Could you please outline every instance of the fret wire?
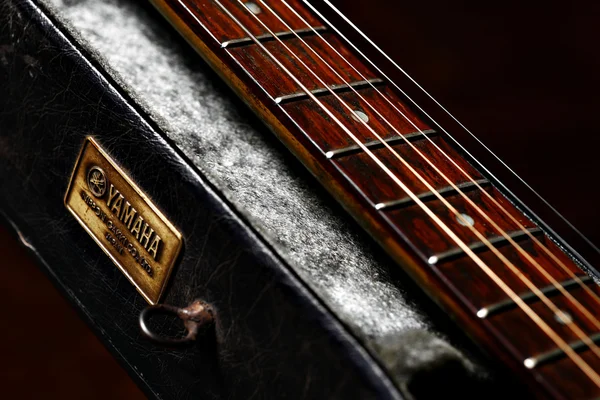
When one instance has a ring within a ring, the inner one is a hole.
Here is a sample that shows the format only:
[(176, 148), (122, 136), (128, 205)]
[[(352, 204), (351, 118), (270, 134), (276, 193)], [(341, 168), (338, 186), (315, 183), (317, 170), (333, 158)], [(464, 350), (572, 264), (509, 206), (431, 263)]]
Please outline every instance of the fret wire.
[[(597, 294), (580, 280), (578, 276), (561, 261), (538, 239), (495, 199), (492, 195), (482, 188), (480, 184), (461, 167), (442, 149), (417, 126), (386, 96), (377, 88), (372, 88), (412, 125), (443, 155), (470, 181), (506, 215), (539, 247), (543, 249), (561, 269), (578, 282), (579, 286), (600, 305), (600, 299)], [(579, 310), (600, 330), (600, 321), (594, 316), (577, 300), (567, 291), (528, 253), (505, 232), (479, 207), (470, 199), (449, 179), (418, 149), (411, 142), (406, 142), (426, 161), (472, 206), (500, 233), (507, 239), (512, 246), (528, 260), (540, 273), (560, 290), (562, 294), (570, 300), (575, 306)], [(324, 42), (353, 69), (360, 75), (363, 75), (322, 36), (316, 35)], [(360, 93), (356, 92), (357, 96), (367, 103), (385, 122), (393, 128), (390, 122), (386, 119), (373, 107), (366, 101)], [(283, 4), (287, 6), (296, 16), (306, 24), (306, 20), (292, 7), (286, 1), (282, 0)], [(600, 358), (600, 349), (594, 343), (592, 349)], [(287, 24), (278, 16), (279, 20), (289, 28)], [(403, 136), (400, 132), (396, 131), (398, 135)], [(332, 67), (328, 65), (331, 70), (335, 72)], [(264, 0), (259, 1), (264, 4)], [(308, 44), (304, 44), (310, 48)], [(313, 50), (315, 54), (319, 55)], [(326, 65), (325, 61), (321, 59)]]
[[(350, 86), (357, 88), (363, 88), (367, 86), (371, 86), (380, 84), (384, 81), (378, 78), (372, 79), (367, 79), (360, 81), (353, 82), (349, 84), (339, 84), (331, 85), (330, 87), (337, 92), (346, 92), (350, 90)], [(292, 93), (292, 94), (283, 95), (274, 99), (277, 104), (284, 104), (295, 101), (303, 100), (308, 97), (305, 93), (301, 92)], [(329, 91), (327, 88), (318, 88), (311, 91), (316, 96), (320, 96), (325, 94)]]
[[(486, 305), (478, 310), (477, 315), (480, 318), (487, 318), (498, 313), (510, 308), (515, 304), (509, 300), (505, 300), (495, 303)], [(577, 280), (572, 279), (560, 282), (560, 285), (566, 288), (571, 288), (577, 286)], [(554, 295), (559, 291), (552, 285), (541, 288), (541, 291), (549, 295)], [(527, 301), (532, 301), (535, 299), (535, 295), (531, 292), (521, 293), (520, 297)], [(592, 285), (596, 284), (590, 276), (581, 276), (581, 281)]]
[[(576, 274), (571, 271), (562, 261), (535, 236), (528, 233), (527, 228), (510, 213), (490, 194), (486, 191), (476, 182), (474, 182), (479, 189), (501, 210), (522, 230), (526, 232), (535, 245), (542, 249), (546, 254), (579, 284), (590, 297), (600, 304), (600, 297), (590, 288), (578, 279)], [(397, 89), (405, 96), (422, 112), (435, 123), (435, 121), (413, 100), (379, 68), (367, 57), (335, 27), (317, 10), (308, 2), (303, 0), (318, 16), (332, 27), (335, 32), (339, 35), (360, 54)], [(472, 133), (434, 99), (391, 59), (336, 8), (329, 1), (325, 0), (326, 3), (352, 26), (395, 66), (410, 79), (431, 98), (447, 113), (453, 118), (472, 136), (477, 139)], [(434, 142), (430, 141), (467, 179), (475, 180)], [(600, 249), (595, 246), (567, 220), (551, 206), (538, 194), (530, 188), (541, 199), (582, 237), (600, 253)], [(331, 48), (335, 52), (352, 68), (360, 75), (362, 74), (323, 37), (317, 33), (317, 36)], [(594, 324), (599, 327), (600, 322), (583, 307), (577, 307), (584, 313), (588, 319), (595, 321)], [(402, 113), (378, 88), (373, 87), (374, 90), (400, 113)], [(297, 13), (295, 9), (282, 0), (282, 3), (286, 5), (303, 23), (307, 24), (306, 20)], [(534, 260), (530, 260), (529, 254), (525, 252), (527, 260), (533, 263), (538, 263)], [(460, 146), (458, 142), (442, 128), (443, 132), (450, 137)], [(481, 167), (489, 173), (485, 167), (478, 162)], [(520, 180), (521, 178), (511, 170)], [(490, 151), (497, 159), (498, 157)], [(408, 122), (413, 123), (408, 118)]]
[[(325, 155), (328, 159), (334, 159), (344, 157), (355, 154), (360, 152), (360, 148), (356, 145), (350, 145), (348, 146), (328, 151)], [(364, 143), (366, 147), (376, 149), (382, 148), (383, 144), (377, 140), (372, 140)], [(404, 134), (404, 137), (409, 140), (420, 140), (421, 133), (417, 132), (412, 132), (410, 133)], [(390, 144), (397, 144), (404, 140), (402, 137), (391, 137), (384, 140)], [(433, 130), (427, 130), (422, 133), (433, 136), (438, 133)]]
[[(433, 265), (442, 263), (462, 255), (462, 251), (456, 248), (452, 248), (443, 252), (437, 253), (429, 258), (428, 262)], [(496, 246), (501, 246), (507, 242), (503, 236), (497, 236), (487, 239), (490, 243)], [(517, 231), (507, 233), (514, 240), (522, 239), (526, 236), (525, 232), (517, 230)], [(481, 242), (474, 242), (469, 245), (472, 250), (477, 251), (483, 251), (485, 247), (485, 244)], [(527, 231), (537, 234), (543, 234), (540, 228), (532, 228)], [(558, 290), (553, 284), (552, 286)], [(542, 289), (541, 293), (545, 293)]]
[[(258, 46), (299, 86), (334, 120), (363, 150), (367, 154), (379, 165), (381, 169), (389, 175), (436, 223), (440, 228), (456, 242), (503, 290), (517, 302), (520, 306), (557, 345), (562, 348), (581, 369), (587, 375), (600, 387), (600, 377), (591, 369), (587, 363), (568, 347), (564, 341), (526, 304), (478, 257), (440, 219), (405, 186), (401, 180), (397, 177), (367, 148), (362, 144), (350, 130), (314, 96), (281, 62), (245, 28), (219, 1), (215, 0), (216, 4), (255, 41)], [(457, 213), (457, 217), (461, 218), (456, 210), (442, 198), (447, 207)], [(254, 18), (268, 30), (270, 30), (255, 15)], [(474, 231), (475, 235), (485, 240), (478, 231)], [(414, 172), (415, 176), (419, 176), (410, 165), (406, 166)], [(300, 60), (299, 60), (309, 72), (313, 72)], [(425, 180), (424, 184), (434, 191)], [(317, 79), (326, 86), (319, 77), (315, 75)], [(374, 136), (380, 138), (377, 133), (373, 131)], [(515, 271), (519, 276), (519, 270)], [(243, 5), (242, 1), (237, 2)], [(492, 251), (496, 250), (491, 246)], [(334, 92), (334, 96), (339, 97)], [(352, 109), (348, 107), (355, 115)], [(284, 43), (279, 41), (286, 47)]]
[[(313, 35), (321, 31), (326, 31), (326, 27), (322, 26), (318, 27), (314, 27), (310, 26), (309, 28), (297, 29), (293, 31), (289, 31), (277, 32), (275, 35), (280, 38), (285, 38), (293, 36), (294, 32), (302, 36)], [(250, 37), (244, 37), (246, 38), (232, 39), (221, 43), (221, 48), (226, 48), (239, 47), (254, 43)], [(265, 34), (256, 36), (258, 40), (265, 41), (270, 41), (275, 40), (273, 36), (269, 34)]]
[[(412, 201), (408, 198), (405, 197), (398, 200), (393, 200), (380, 203), (376, 204), (375, 207), (378, 210), (383, 210), (396, 209), (406, 207), (412, 205)], [(453, 194), (456, 192), (452, 186), (447, 186), (437, 190), (439, 194), (448, 195)], [(472, 190), (476, 188), (476, 186), (469, 182), (465, 182), (457, 185), (459, 187), (464, 191), (467, 190)], [(436, 196), (431, 192), (425, 192), (418, 195), (422, 200), (428, 200)], [(490, 181), (486, 179), (482, 179), (477, 181), (481, 185), (491, 185)]]

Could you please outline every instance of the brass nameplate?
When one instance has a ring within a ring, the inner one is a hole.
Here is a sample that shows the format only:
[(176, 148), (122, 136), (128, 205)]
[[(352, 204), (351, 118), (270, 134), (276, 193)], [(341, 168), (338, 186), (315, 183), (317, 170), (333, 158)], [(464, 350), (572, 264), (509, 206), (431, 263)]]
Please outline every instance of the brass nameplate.
[(65, 198), (65, 204), (85, 229), (113, 261), (130, 280), (149, 303), (156, 304), (160, 298), (182, 246), (182, 236), (149, 199), (108, 156), (92, 138), (87, 138), (77, 161)]

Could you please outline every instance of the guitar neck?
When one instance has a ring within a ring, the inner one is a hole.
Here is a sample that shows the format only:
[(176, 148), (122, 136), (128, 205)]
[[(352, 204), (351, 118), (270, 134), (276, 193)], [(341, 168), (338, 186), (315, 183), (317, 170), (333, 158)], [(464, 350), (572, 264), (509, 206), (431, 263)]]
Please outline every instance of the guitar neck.
[(595, 344), (600, 337), (598, 289), (591, 277), (531, 220), (500, 192), (488, 178), (469, 163), (424, 116), (414, 111), (390, 82), (386, 81), (368, 61), (356, 55), (344, 41), (299, 0), (242, 3), (234, 0), (152, 0), (156, 7), (333, 195), (432, 298), (449, 311), (479, 345), (512, 368), (539, 395), (560, 398), (592, 398), (600, 395), (600, 350)]

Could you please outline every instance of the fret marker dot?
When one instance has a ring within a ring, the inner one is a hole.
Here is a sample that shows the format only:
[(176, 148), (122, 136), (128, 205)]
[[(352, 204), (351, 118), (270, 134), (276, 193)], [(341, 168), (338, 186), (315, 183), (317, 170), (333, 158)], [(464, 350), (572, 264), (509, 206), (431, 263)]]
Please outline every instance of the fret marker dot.
[(361, 119), (364, 123), (368, 123), (369, 122), (369, 118), (363, 111), (359, 110), (354, 110), (354, 111), (352, 114), (352, 118), (357, 121), (361, 123)]
[(262, 11), (261, 9), (256, 3), (252, 2), (249, 2), (245, 3), (246, 8), (255, 15), (257, 15), (261, 13)]
[(470, 216), (466, 214), (462, 213), (460, 216), (461, 217), (457, 216), (456, 219), (459, 224), (463, 226), (474, 226), (475, 222), (473, 218)]
[(572, 316), (568, 313), (564, 311), (560, 310), (555, 314), (554, 318), (557, 322), (563, 325), (565, 325), (569, 324), (573, 322)]

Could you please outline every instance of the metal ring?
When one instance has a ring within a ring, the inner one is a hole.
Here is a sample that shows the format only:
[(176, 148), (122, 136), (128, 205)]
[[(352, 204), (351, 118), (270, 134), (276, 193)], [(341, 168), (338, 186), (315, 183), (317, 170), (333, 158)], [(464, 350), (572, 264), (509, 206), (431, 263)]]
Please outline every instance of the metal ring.
[[(187, 345), (194, 341), (200, 328), (213, 320), (213, 312), (211, 307), (202, 301), (198, 300), (187, 307), (183, 308), (165, 304), (152, 305), (147, 307), (140, 313), (139, 322), (142, 333), (149, 339), (158, 344), (169, 346), (176, 346)], [(175, 315), (182, 320), (187, 331), (186, 337), (178, 338), (170, 338), (159, 335), (152, 331), (148, 326), (147, 322), (153, 314)]]

